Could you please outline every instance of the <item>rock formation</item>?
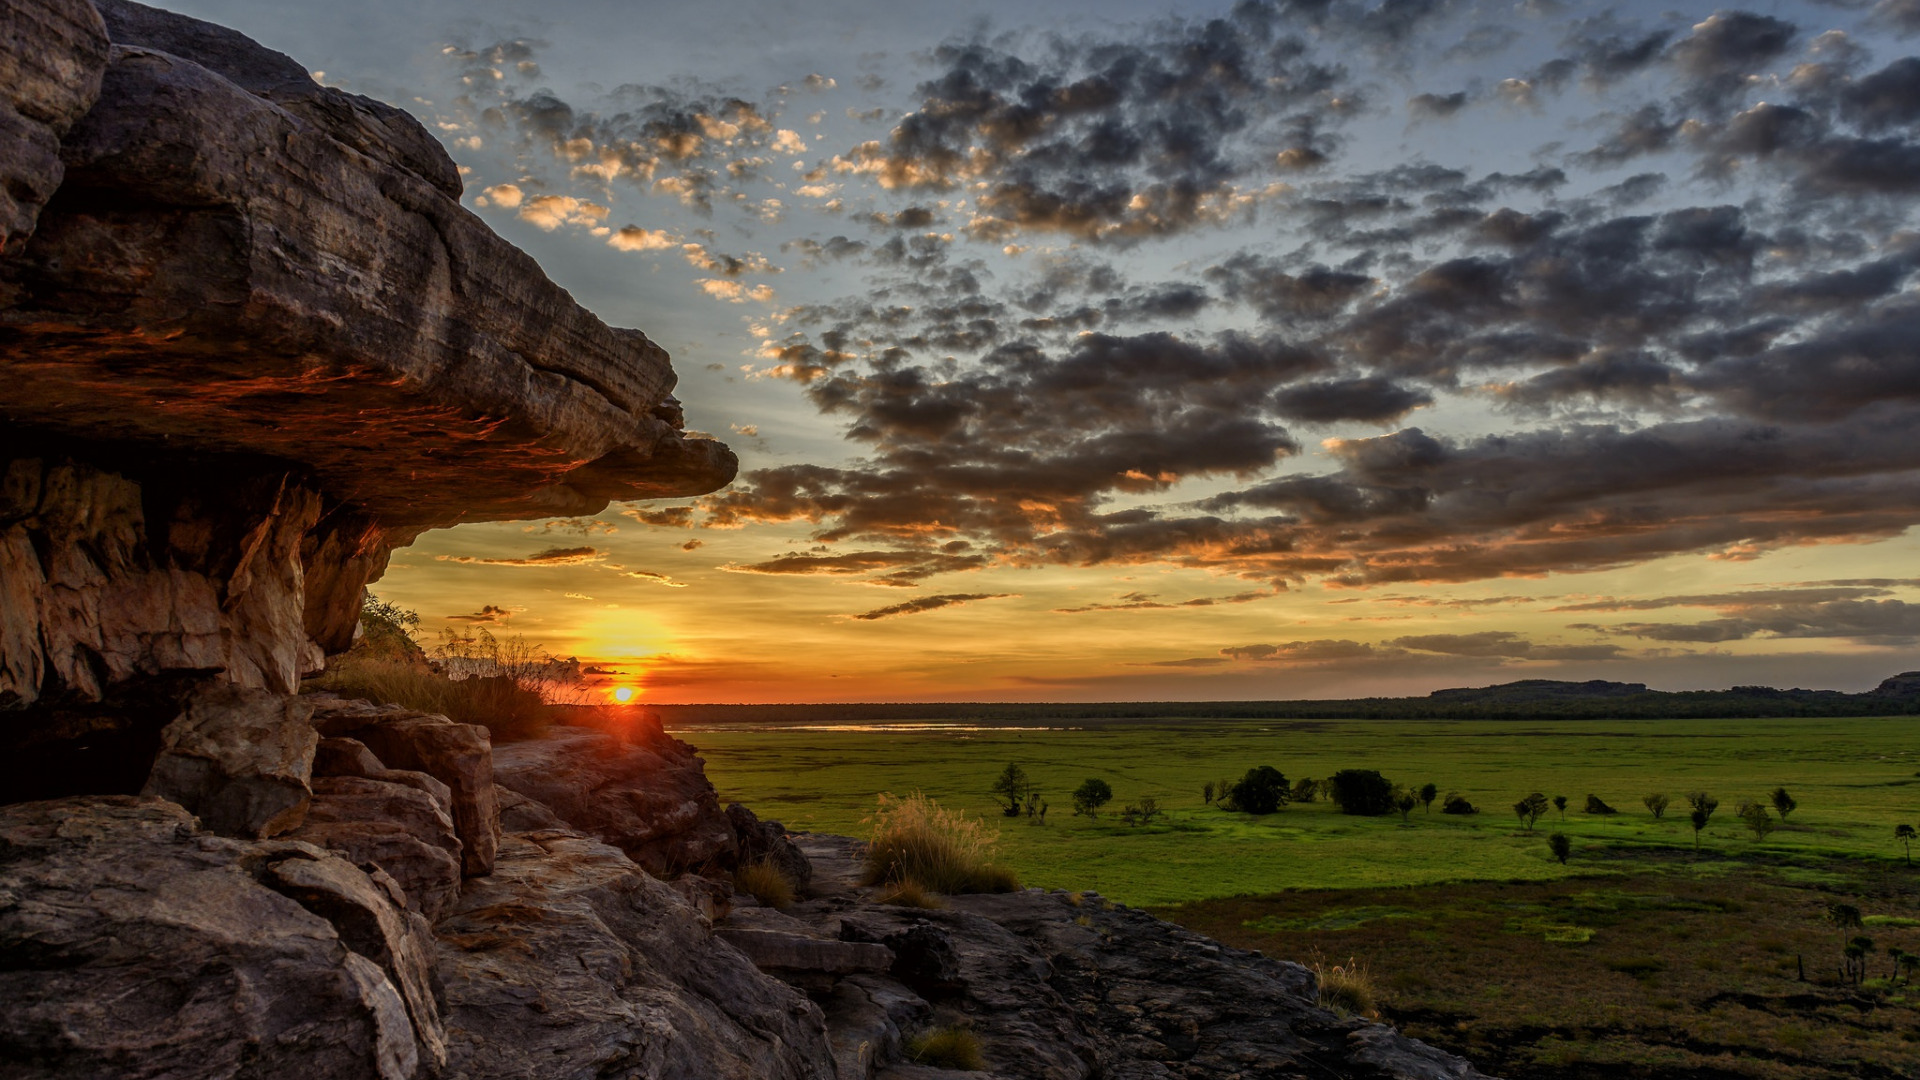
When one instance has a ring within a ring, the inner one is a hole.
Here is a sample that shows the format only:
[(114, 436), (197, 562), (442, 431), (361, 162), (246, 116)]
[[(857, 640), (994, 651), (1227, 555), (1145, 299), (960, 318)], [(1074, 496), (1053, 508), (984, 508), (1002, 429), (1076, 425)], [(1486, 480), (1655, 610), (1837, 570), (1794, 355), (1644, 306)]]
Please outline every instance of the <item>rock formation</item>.
[(50, 714), (108, 699), (129, 683), (144, 697), (169, 674), (217, 672), (234, 682), (284, 693), (351, 641), (361, 590), (418, 531), (457, 522), (599, 512), (611, 500), (699, 494), (728, 482), (736, 463), (723, 444), (683, 433), (667, 354), (638, 331), (608, 328), (461, 205), (458, 171), (431, 134), (402, 110), (316, 84), (296, 62), (223, 28), (120, 0), (7, 0), (6, 104), (0, 112), (6, 254), (0, 258), (0, 469), (0, 598), (0, 710), (45, 705), (43, 721), (7, 720), (6, 744), (43, 752), (102, 725)]
[[(1135, 913), (1034, 890), (926, 912), (872, 904), (853, 879), (853, 841), (810, 839), (818, 864), (776, 823), (720, 803), (693, 749), (646, 721), (559, 725), (547, 739), (494, 747), (486, 729), (402, 708), (297, 692), (302, 677), (351, 644), (365, 587), (420, 530), (466, 521), (599, 512), (609, 500), (699, 494), (729, 481), (736, 463), (724, 445), (684, 433), (667, 355), (637, 331), (607, 328), (463, 208), (458, 171), (426, 130), (400, 109), (317, 85), (298, 64), (229, 30), (121, 0), (0, 0), (0, 675), (0, 1071), (10, 1078), (205, 1078), (903, 1080), (949, 1075), (901, 1063), (903, 1040), (929, 1023), (968, 1023), (983, 1035), (992, 1076), (1055, 1079), (1226, 1076), (1473, 1080), (1467, 1064), (1313, 1005), (1310, 972), (1212, 944)], [(770, 864), (815, 897), (783, 913), (733, 893), (730, 874), (744, 862)]]

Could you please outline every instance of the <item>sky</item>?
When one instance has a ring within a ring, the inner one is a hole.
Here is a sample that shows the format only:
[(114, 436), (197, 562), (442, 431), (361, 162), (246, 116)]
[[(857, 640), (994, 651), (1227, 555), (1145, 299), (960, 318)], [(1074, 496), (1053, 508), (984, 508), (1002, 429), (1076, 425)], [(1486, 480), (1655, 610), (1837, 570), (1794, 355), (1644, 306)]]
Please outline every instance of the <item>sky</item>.
[(626, 686), (648, 702), (1238, 699), (1371, 696), (1534, 678), (1625, 680), (1669, 690), (1755, 684), (1860, 690), (1920, 664), (1920, 278), (1920, 0), (1698, 7), (1411, 1), (883, 3), (175, 0), (174, 9), (235, 27), (301, 60), (323, 82), (406, 106), (440, 136), (466, 176), (466, 204), (610, 324), (639, 327), (673, 354), (689, 426), (728, 441), (743, 463), (734, 485), (704, 498), (613, 506), (592, 519), (480, 524), (433, 532), (398, 553), (375, 593), (421, 613), (426, 639), (482, 629), (591, 664), (602, 691)]

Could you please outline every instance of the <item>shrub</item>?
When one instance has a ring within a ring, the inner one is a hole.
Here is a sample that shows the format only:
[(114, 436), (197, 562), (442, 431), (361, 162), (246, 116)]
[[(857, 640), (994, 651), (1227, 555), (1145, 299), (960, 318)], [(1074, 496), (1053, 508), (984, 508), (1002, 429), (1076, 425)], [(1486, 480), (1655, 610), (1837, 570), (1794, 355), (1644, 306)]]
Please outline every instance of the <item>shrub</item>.
[(455, 681), (415, 664), (373, 659), (357, 659), (350, 652), (323, 675), (304, 684), (305, 688), (331, 691), (346, 696), (445, 716), (457, 722), (487, 726), (495, 741), (504, 742), (537, 738), (544, 734), (551, 720), (551, 711), (539, 694), (504, 676), (467, 678)]
[(890, 884), (883, 888), (875, 902), (889, 905), (927, 909), (937, 909), (945, 906), (943, 901), (935, 894), (929, 891), (916, 880), (908, 878)]
[(1771, 803), (1783, 822), (1797, 806), (1797, 802), (1783, 786), (1774, 789), (1769, 796)]
[(1670, 803), (1669, 797), (1663, 793), (1652, 793), (1643, 797), (1643, 803), (1657, 820), (1662, 818), (1665, 810)]
[(1291, 789), (1284, 775), (1272, 767), (1263, 765), (1251, 768), (1228, 791), (1224, 800), (1226, 808), (1256, 815), (1263, 815), (1275, 812), (1289, 800)]
[(1736, 812), (1742, 821), (1753, 833), (1756, 842), (1763, 841), (1778, 825), (1764, 805), (1757, 803), (1742, 803)]
[(1004, 892), (1019, 888), (1014, 873), (987, 861), (996, 840), (982, 822), (959, 811), (946, 810), (918, 791), (903, 798), (880, 794), (866, 858), (865, 879), (867, 884), (898, 883), (910, 880), (941, 893)]
[(1410, 811), (1419, 804), (1419, 797), (1414, 792), (1402, 790), (1394, 795), (1393, 806), (1402, 816), (1403, 824), (1408, 823)]
[(1478, 809), (1463, 796), (1456, 792), (1449, 792), (1443, 802), (1443, 814), (1458, 815), (1469, 815), (1478, 813)]
[(1561, 833), (1555, 832), (1550, 835), (1548, 839), (1549, 848), (1553, 856), (1563, 865), (1567, 864), (1571, 851), (1571, 843), (1568, 837)]
[(1313, 965), (1317, 981), (1317, 1000), (1320, 1005), (1337, 1012), (1372, 1017), (1377, 1015), (1377, 995), (1368, 970), (1351, 958), (1343, 965), (1328, 965), (1316, 954)]
[(1294, 783), (1290, 795), (1290, 802), (1309, 803), (1314, 802), (1320, 793), (1321, 783), (1313, 778), (1303, 777)]
[[(1072, 800), (1075, 808), (1074, 813), (1096, 819), (1100, 808), (1112, 799), (1113, 795), (1110, 785), (1106, 781), (1095, 778), (1087, 780), (1072, 793)], [(1210, 802), (1212, 787), (1210, 783), (1207, 787)]]
[(1335, 774), (1328, 782), (1331, 799), (1340, 806), (1343, 813), (1364, 816), (1380, 816), (1393, 810), (1394, 785), (1375, 770), (1345, 769)]
[(1614, 815), (1617, 811), (1597, 796), (1589, 793), (1586, 798), (1584, 813), (1606, 816)]
[(1009, 763), (993, 784), (990, 790), (1003, 804), (1003, 815), (1010, 817), (1019, 816), (1028, 797), (1032, 792), (1032, 786), (1023, 768), (1016, 763)]
[(795, 898), (793, 884), (779, 867), (766, 860), (760, 860), (740, 866), (733, 872), (733, 882), (735, 889), (753, 896), (763, 904), (775, 908), (783, 908), (789, 906)]
[(980, 1041), (972, 1031), (957, 1026), (935, 1028), (919, 1033), (908, 1040), (905, 1053), (910, 1061), (919, 1065), (967, 1071), (983, 1071), (985, 1067)]
[(1531, 831), (1537, 819), (1545, 814), (1549, 805), (1548, 798), (1542, 793), (1534, 791), (1514, 804), (1513, 808), (1519, 820)]

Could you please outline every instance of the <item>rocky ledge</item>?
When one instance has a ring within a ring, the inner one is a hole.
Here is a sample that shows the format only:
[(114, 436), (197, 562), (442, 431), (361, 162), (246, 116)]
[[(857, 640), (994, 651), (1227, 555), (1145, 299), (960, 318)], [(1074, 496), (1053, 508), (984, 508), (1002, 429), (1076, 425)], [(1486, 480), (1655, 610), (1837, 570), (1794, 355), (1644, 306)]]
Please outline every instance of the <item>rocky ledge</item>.
[[(1092, 894), (1038, 891), (952, 898), (935, 910), (879, 904), (858, 882), (858, 841), (788, 833), (736, 804), (722, 811), (694, 750), (641, 717), (492, 749), (482, 730), (427, 714), (322, 696), (295, 701), (233, 687), (199, 697), (167, 730), (168, 752), (143, 795), (77, 797), (0, 806), (0, 992), (12, 1006), (0, 1021), (0, 1057), (15, 1077), (339, 1077), (584, 1080), (605, 1077), (851, 1080), (1348, 1077), (1375, 1080), (1475, 1080), (1472, 1066), (1378, 1025), (1318, 1007), (1313, 973), (1299, 965), (1232, 949)], [(907, 1041), (932, 1027), (970, 1029), (982, 1044), (984, 1072), (961, 1073), (909, 1063)], [(729, 870), (760, 859), (780, 864), (805, 897), (779, 911), (733, 890)], [(557, 792), (551, 806), (526, 792)], [(282, 737), (250, 740), (266, 725)]]

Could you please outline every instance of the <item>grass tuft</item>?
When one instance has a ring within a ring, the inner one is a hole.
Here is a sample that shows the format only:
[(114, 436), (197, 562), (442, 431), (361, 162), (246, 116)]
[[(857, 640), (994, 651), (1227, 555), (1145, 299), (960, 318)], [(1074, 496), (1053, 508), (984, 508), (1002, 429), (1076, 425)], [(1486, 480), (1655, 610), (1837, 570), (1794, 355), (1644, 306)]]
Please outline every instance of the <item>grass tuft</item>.
[(760, 860), (740, 866), (732, 873), (735, 890), (754, 896), (762, 904), (776, 908), (784, 908), (792, 904), (795, 898), (793, 883), (779, 867), (767, 860)]
[(360, 658), (350, 654), (337, 660), (325, 674), (303, 684), (308, 689), (332, 691), (343, 696), (443, 715), (457, 722), (486, 726), (496, 742), (530, 740), (544, 735), (550, 723), (550, 710), (540, 695), (505, 676), (447, 679), (420, 664), (373, 658)]
[(918, 1065), (967, 1071), (983, 1071), (985, 1066), (979, 1039), (971, 1030), (958, 1027), (932, 1028), (909, 1039), (906, 1050), (909, 1060)]
[(876, 903), (925, 909), (938, 909), (946, 906), (938, 895), (910, 877), (888, 884), (876, 899)]
[(988, 861), (997, 838), (980, 820), (960, 811), (946, 810), (918, 791), (902, 798), (882, 793), (874, 813), (865, 870), (866, 884), (896, 883), (913, 880), (925, 888), (946, 894), (1014, 891), (1020, 886), (1015, 873)]
[(1328, 965), (1316, 952), (1312, 966), (1317, 978), (1319, 1004), (1340, 1014), (1378, 1017), (1378, 999), (1372, 979), (1367, 968), (1350, 957), (1344, 965)]

